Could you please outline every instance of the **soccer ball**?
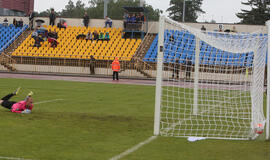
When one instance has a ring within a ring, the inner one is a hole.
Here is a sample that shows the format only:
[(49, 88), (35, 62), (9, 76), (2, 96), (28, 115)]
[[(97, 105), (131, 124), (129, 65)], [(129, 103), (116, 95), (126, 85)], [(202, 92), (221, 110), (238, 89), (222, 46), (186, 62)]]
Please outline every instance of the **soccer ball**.
[(256, 126), (255, 131), (257, 134), (262, 134), (264, 130), (264, 126), (260, 123)]

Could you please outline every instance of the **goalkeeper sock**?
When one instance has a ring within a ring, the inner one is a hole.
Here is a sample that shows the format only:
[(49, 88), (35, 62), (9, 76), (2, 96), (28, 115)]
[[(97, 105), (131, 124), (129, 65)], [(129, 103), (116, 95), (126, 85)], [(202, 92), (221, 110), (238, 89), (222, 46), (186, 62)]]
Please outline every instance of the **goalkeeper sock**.
[(19, 91), (20, 91), (21, 87), (18, 87), (13, 93), (14, 95), (18, 95)]

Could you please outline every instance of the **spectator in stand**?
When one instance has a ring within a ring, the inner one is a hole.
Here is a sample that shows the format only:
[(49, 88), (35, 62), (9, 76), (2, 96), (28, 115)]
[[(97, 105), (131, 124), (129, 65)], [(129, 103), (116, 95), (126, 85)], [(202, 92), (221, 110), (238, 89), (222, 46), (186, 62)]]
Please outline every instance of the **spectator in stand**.
[(17, 27), (17, 21), (14, 17), (13, 19), (13, 23), (14, 27)]
[(119, 80), (119, 75), (120, 67), (120, 63), (117, 57), (116, 57), (114, 61), (112, 63), (111, 68), (112, 66), (113, 76), (113, 80), (116, 80), (114, 79)]
[(131, 23), (131, 17), (132, 17), (130, 13), (127, 18), (127, 23)]
[(174, 78), (176, 73), (176, 77), (178, 80), (179, 78), (180, 64), (179, 60), (177, 57), (174, 64), (173, 62), (173, 67), (172, 65), (173, 71), (172, 78)]
[(67, 25), (66, 21), (64, 19), (60, 19), (58, 25), (57, 23), (57, 27), (61, 29), (62, 28), (66, 29)]
[(50, 19), (49, 25), (55, 26), (53, 25), (55, 25), (56, 15), (53, 8), (52, 10), (51, 8), (51, 12), (49, 16), (49, 21)]
[(19, 27), (23, 27), (23, 19), (21, 17), (19, 21), (17, 21), (17, 26)]
[(89, 25), (89, 15), (88, 17), (87, 12), (84, 13), (83, 22), (85, 27), (88, 27)]
[(86, 36), (86, 40), (93, 40), (93, 34), (90, 32), (88, 32)]
[(112, 19), (107, 16), (105, 18), (105, 28), (106, 28), (108, 24), (111, 29), (112, 25)]
[(141, 17), (138, 15), (136, 15), (136, 23), (141, 23)]
[(236, 33), (237, 33), (236, 27), (234, 25), (231, 31), (231, 32)]
[(175, 41), (175, 40), (174, 36), (172, 35), (174, 34), (172, 34), (169, 39), (169, 40), (173, 45)]
[(201, 31), (203, 32), (207, 31), (206, 30), (205, 26), (203, 25), (202, 24)]
[(31, 12), (30, 10), (29, 15), (29, 26), (31, 31), (33, 29), (34, 17), (35, 17), (34, 12)]
[(190, 79), (191, 77), (191, 71), (192, 67), (191, 69), (192, 65), (192, 59), (191, 58), (187, 56), (186, 59), (185, 63), (186, 67), (186, 79)]
[(8, 26), (8, 21), (6, 17), (3, 22), (3, 26), (7, 26), (6, 27)]
[(48, 42), (51, 43), (51, 47), (55, 49), (57, 47), (58, 43), (57, 39), (53, 38), (49, 37), (51, 38), (48, 38)]
[(108, 33), (107, 31), (104, 37), (104, 40), (109, 41), (110, 39), (109, 31)]
[(136, 15), (134, 13), (131, 18), (131, 23), (136, 23)]
[(53, 38), (58, 39), (58, 33), (54, 31), (49, 30), (48, 34), (48, 38)]
[(44, 41), (40, 36), (39, 38), (39, 34), (36, 28), (35, 30), (32, 34), (32, 38), (35, 40), (34, 45), (34, 47), (38, 47), (38, 48), (42, 45), (40, 44), (43, 40)]
[(94, 39), (92, 40), (98, 40), (99, 39), (99, 35), (96, 30), (95, 32), (94, 30), (93, 35)]
[(145, 20), (144, 14), (142, 12), (140, 13), (141, 21), (143, 24)]
[(124, 20), (123, 19), (124, 24), (124, 28), (126, 28), (126, 24), (128, 23), (128, 18), (129, 16), (127, 11), (125, 11), (124, 14), (123, 18)]
[(105, 37), (104, 36), (103, 32), (100, 32), (99, 36), (99, 40), (102, 40), (103, 41)]
[(223, 26), (224, 25), (220, 24), (218, 26), (219, 31), (218, 29), (219, 32), (223, 32)]

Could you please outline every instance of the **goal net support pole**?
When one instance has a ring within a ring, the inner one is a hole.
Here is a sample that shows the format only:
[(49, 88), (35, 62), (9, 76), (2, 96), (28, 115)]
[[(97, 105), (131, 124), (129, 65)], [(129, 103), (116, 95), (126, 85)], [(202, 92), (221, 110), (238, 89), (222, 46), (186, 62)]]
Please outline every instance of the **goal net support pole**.
[(267, 104), (266, 113), (267, 111), (266, 116), (266, 139), (269, 140), (270, 138), (270, 52), (269, 54), (270, 50), (270, 20), (266, 22), (268, 33), (268, 46), (267, 63)]
[(199, 76), (199, 62), (200, 46), (200, 40), (197, 36), (196, 38), (196, 42), (195, 55), (195, 65), (194, 80), (194, 95), (193, 95), (194, 100), (193, 104), (194, 102), (193, 109), (193, 115), (197, 115), (198, 113), (198, 92)]

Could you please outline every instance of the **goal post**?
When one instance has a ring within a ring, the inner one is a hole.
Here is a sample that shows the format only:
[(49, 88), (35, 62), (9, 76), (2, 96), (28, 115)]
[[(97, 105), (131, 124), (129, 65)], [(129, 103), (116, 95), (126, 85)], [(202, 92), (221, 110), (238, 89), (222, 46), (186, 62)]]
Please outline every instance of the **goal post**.
[(165, 16), (160, 16), (159, 23), (159, 34), (160, 32), (158, 39), (158, 48), (157, 65), (156, 81), (156, 85), (155, 102), (155, 111), (154, 128), (154, 135), (159, 135), (160, 121), (160, 115), (161, 97), (161, 93), (162, 87), (161, 89), (162, 84), (163, 62), (163, 55), (164, 45), (163, 47), (164, 41), (164, 26)]
[[(186, 137), (193, 136), (217, 139), (247, 140), (255, 137), (256, 126), (261, 123), (265, 129), (265, 137), (269, 140), (269, 116), (270, 112), (269, 108), (270, 104), (269, 101), (270, 97), (267, 93), (267, 105), (264, 107), (264, 79), (266, 60), (270, 61), (270, 56), (266, 54), (270, 44), (267, 40), (268, 36), (261, 31), (254, 33), (228, 33), (209, 31), (203, 31), (172, 20), (161, 15), (159, 22), (157, 66), (155, 104), (154, 135), (178, 137)], [(267, 84), (270, 84), (270, 74), (267, 74)], [(270, 92), (270, 85), (267, 85), (267, 91)], [(270, 29), (269, 22), (267, 22), (268, 28)], [(270, 71), (269, 65), (267, 70)], [(264, 110), (266, 106), (266, 114)]]

